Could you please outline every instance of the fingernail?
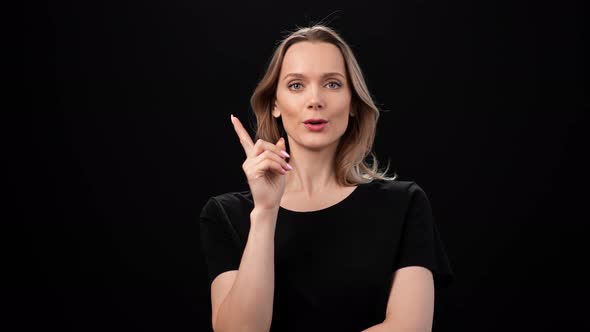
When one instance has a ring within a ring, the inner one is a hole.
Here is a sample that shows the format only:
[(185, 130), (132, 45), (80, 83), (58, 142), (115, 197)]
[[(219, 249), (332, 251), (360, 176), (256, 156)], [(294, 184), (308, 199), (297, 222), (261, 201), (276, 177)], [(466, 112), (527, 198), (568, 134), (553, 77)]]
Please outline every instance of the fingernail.
[(287, 167), (291, 170), (294, 168), (288, 163), (286, 163)]
[(282, 150), (281, 149), (281, 153), (285, 156), (289, 158), (290, 158), (290, 156), (286, 151)]

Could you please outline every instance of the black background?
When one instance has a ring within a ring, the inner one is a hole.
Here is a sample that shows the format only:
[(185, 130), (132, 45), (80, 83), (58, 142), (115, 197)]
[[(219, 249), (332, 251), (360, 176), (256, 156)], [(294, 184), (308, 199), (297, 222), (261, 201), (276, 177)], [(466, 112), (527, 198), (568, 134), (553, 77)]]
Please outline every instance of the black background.
[(202, 4), (189, 1), (77, 2), (39, 5), (25, 4), (19, 47), (16, 83), (21, 93), (2, 121), (8, 216), (4, 221), (19, 233), (4, 232), (5, 273), (9, 278), (2, 288), (13, 330), (57, 328), (62, 331), (207, 331), (211, 318), (205, 266), (199, 247), (198, 215), (208, 196), (248, 189), (240, 166), (245, 156), (231, 124), (229, 114), (237, 115), (253, 134), (249, 99), (279, 39), (289, 30), (324, 19), (350, 43), (364, 72), (369, 89), (382, 110), (374, 150), (384, 166), (389, 161), (402, 180), (414, 180), (426, 190), (456, 274), (455, 284), (437, 294), (434, 331), (579, 330), (590, 327), (586, 315), (588, 288), (585, 277), (587, 216), (585, 116), (588, 106), (583, 83), (585, 79), (581, 4), (563, 2), (546, 5), (537, 2), (405, 1), (323, 5), (307, 2), (229, 4), (222, 2)]

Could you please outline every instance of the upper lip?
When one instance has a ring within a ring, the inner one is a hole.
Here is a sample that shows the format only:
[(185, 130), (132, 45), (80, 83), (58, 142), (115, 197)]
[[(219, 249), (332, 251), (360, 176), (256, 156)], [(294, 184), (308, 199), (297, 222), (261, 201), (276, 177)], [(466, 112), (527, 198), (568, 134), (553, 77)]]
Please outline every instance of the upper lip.
[(316, 119), (309, 119), (304, 121), (304, 123), (317, 122), (327, 122), (329, 121), (324, 119), (318, 118), (314, 118)]

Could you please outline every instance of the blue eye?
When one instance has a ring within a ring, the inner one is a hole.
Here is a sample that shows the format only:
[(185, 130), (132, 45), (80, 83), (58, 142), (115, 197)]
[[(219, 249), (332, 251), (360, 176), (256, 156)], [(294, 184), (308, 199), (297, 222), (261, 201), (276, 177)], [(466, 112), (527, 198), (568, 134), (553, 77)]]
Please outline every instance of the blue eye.
[(336, 87), (341, 87), (341, 84), (339, 82), (335, 81), (332, 81), (327, 84), (335, 84), (338, 86)]
[[(333, 88), (333, 89), (343, 86), (337, 81), (330, 81), (332, 82), (328, 82), (327, 85), (334, 84), (337, 86)], [(297, 82), (296, 82), (289, 84), (288, 87), (291, 88), (295, 85), (301, 85), (301, 83)], [(294, 90), (298, 90), (300, 89), (296, 89)]]

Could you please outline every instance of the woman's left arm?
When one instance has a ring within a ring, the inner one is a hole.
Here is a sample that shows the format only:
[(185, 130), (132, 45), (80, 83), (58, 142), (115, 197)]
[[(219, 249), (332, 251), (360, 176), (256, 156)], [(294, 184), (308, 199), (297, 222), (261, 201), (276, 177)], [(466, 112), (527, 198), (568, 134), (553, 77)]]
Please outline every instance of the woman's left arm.
[(391, 290), (389, 296), (386, 313), (385, 321), (361, 332), (396, 332), (400, 331), (423, 332), (428, 332), (432, 331), (433, 318), (434, 312), (434, 282), (432, 273), (429, 269), (419, 266), (407, 266), (397, 270), (394, 274)]

